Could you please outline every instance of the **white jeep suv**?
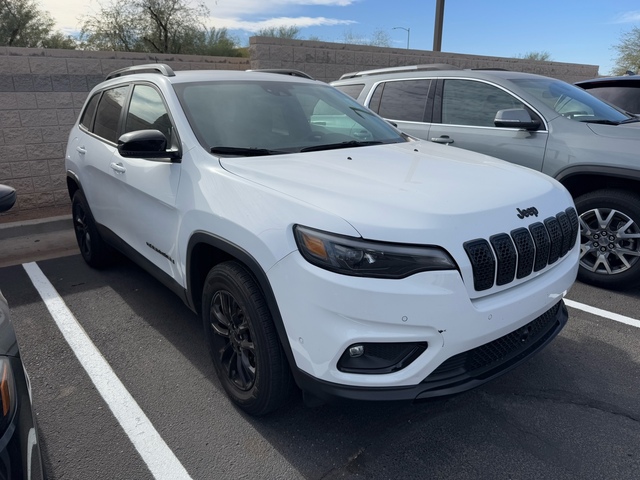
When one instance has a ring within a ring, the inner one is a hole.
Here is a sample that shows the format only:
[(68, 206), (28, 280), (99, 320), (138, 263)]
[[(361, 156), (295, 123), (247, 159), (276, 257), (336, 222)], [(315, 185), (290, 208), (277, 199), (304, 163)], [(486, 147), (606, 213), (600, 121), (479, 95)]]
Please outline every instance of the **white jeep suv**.
[(578, 218), (570, 195), (558, 182), (540, 173), (475, 153), (411, 139), (349, 97), (320, 81), (269, 72), (191, 71), (175, 72), (166, 65), (152, 64), (117, 70), (91, 92), (69, 137), (66, 158), (67, 179), (79, 249), (88, 264), (95, 267), (107, 266), (115, 248), (134, 260), (181, 297), (203, 320), (205, 336), (219, 379), (232, 400), (251, 415), (265, 414), (283, 404), (295, 382), (309, 403), (339, 398), (382, 400), (416, 400), (468, 390), (504, 372), (547, 345), (565, 325), (568, 313), (561, 299), (575, 279), (578, 266)]

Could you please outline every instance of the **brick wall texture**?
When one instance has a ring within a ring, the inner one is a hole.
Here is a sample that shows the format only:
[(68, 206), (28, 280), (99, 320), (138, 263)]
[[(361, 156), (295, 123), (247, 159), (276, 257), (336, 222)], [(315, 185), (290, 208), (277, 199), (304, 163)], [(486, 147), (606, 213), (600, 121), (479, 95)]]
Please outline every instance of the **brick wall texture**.
[(64, 154), (69, 131), (76, 119), (89, 91), (111, 71), (136, 64), (153, 63), (166, 63), (175, 70), (210, 69), (244, 70), (250, 68), (292, 68), (301, 70), (320, 80), (327, 81), (337, 80), (345, 72), (406, 65), (436, 63), (447, 63), (463, 68), (501, 68), (540, 74), (572, 82), (597, 76), (599, 66), (551, 62), (538, 62), (519, 59), (400, 49), (260, 37), (251, 37), (250, 42), (250, 58), (207, 57), (180, 55), (155, 55), (121, 52), (98, 52), (0, 47), (0, 182), (11, 186), (17, 190), (18, 201), (12, 212), (69, 206), (64, 165)]
[(245, 70), (249, 68), (249, 58), (208, 57), (179, 55), (154, 55), (120, 52), (98, 52), (0, 47), (0, 183), (14, 187), (17, 192), (17, 202), (12, 211), (0, 216), (8, 219), (21, 211), (39, 209), (49, 211), (53, 207), (62, 207), (70, 204), (66, 186), (66, 174), (64, 168), (64, 156), (69, 130), (76, 120), (89, 91), (106, 77), (109, 72), (132, 65), (148, 63), (166, 63), (176, 70), (209, 69)]
[(311, 41), (281, 39), (265, 37), (251, 37), (250, 42), (251, 69), (272, 68), (290, 68), (303, 71), (317, 79), (328, 82), (336, 80), (344, 73), (365, 70), (420, 64), (448, 64), (463, 68), (496, 68), (533, 73), (560, 79), (571, 83), (581, 80), (598, 77), (598, 66), (546, 61), (535, 61), (520, 59), (405, 49), (389, 48)]

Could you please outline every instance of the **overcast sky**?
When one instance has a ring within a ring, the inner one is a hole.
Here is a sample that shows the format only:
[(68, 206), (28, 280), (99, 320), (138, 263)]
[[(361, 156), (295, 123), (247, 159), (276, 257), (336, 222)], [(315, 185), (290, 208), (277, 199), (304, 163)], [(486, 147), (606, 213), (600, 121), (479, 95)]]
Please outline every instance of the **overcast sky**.
[[(613, 47), (620, 42), (622, 36), (636, 26), (640, 26), (640, 2), (628, 0), (603, 1), (545, 0), (530, 1), (512, 0), (446, 0), (442, 44), (442, 52), (512, 57), (532, 52), (549, 52), (553, 61), (599, 65), (601, 74), (608, 74), (613, 66), (616, 53)], [(410, 48), (432, 50), (436, 0), (204, 0), (211, 13), (207, 23), (218, 28), (226, 27), (242, 44), (248, 44), (248, 38), (258, 29), (271, 26), (294, 25), (300, 27), (302, 38), (313, 36), (322, 40), (340, 42), (346, 36), (368, 38), (378, 29), (388, 32), (394, 47), (405, 48), (409, 39)], [(55, 18), (58, 27), (68, 33), (78, 32), (82, 23), (82, 16), (98, 10), (98, 0), (40, 0), (41, 5)], [(100, 0), (105, 4), (111, 0)]]

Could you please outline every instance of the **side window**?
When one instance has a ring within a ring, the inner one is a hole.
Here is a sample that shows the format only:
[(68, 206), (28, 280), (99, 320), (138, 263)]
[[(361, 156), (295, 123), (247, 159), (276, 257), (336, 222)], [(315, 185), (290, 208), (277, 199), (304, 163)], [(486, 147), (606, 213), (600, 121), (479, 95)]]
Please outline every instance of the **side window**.
[(392, 81), (378, 85), (373, 95), (369, 106), (382, 117), (394, 120), (418, 122), (424, 122), (425, 111), (431, 80), (425, 79), (412, 80)]
[(348, 95), (354, 99), (357, 99), (364, 88), (365, 84), (354, 84), (352, 85), (341, 85), (334, 87), (342, 92)]
[(159, 92), (152, 87), (147, 85), (135, 85), (126, 117), (125, 124), (124, 133), (141, 130), (153, 129), (161, 131), (165, 136), (170, 145), (172, 138), (172, 126), (165, 105)]
[(99, 98), (100, 98), (100, 93), (97, 93), (91, 98), (86, 107), (84, 111), (80, 120), (80, 124), (88, 130), (91, 131), (93, 126), (93, 122)]
[(524, 104), (506, 92), (492, 85), (470, 80), (444, 80), (442, 111), (442, 124), (494, 127), (494, 120), (498, 110), (520, 108), (524, 108)]
[(129, 86), (124, 86), (108, 90), (104, 92), (97, 109), (94, 127), (94, 133), (99, 136), (105, 139), (116, 143), (117, 139), (118, 127), (119, 120), (128, 91)]

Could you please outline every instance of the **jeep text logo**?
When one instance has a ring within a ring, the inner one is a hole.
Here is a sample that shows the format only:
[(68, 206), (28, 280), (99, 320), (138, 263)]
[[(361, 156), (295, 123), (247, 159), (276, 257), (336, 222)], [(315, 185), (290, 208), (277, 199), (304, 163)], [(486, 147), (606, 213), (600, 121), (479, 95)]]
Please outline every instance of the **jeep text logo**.
[(516, 209), (518, 213), (518, 215), (517, 213), (518, 218), (523, 219), (532, 215), (537, 217), (539, 212), (538, 211), (535, 207), (532, 207), (522, 210), (518, 208)]

